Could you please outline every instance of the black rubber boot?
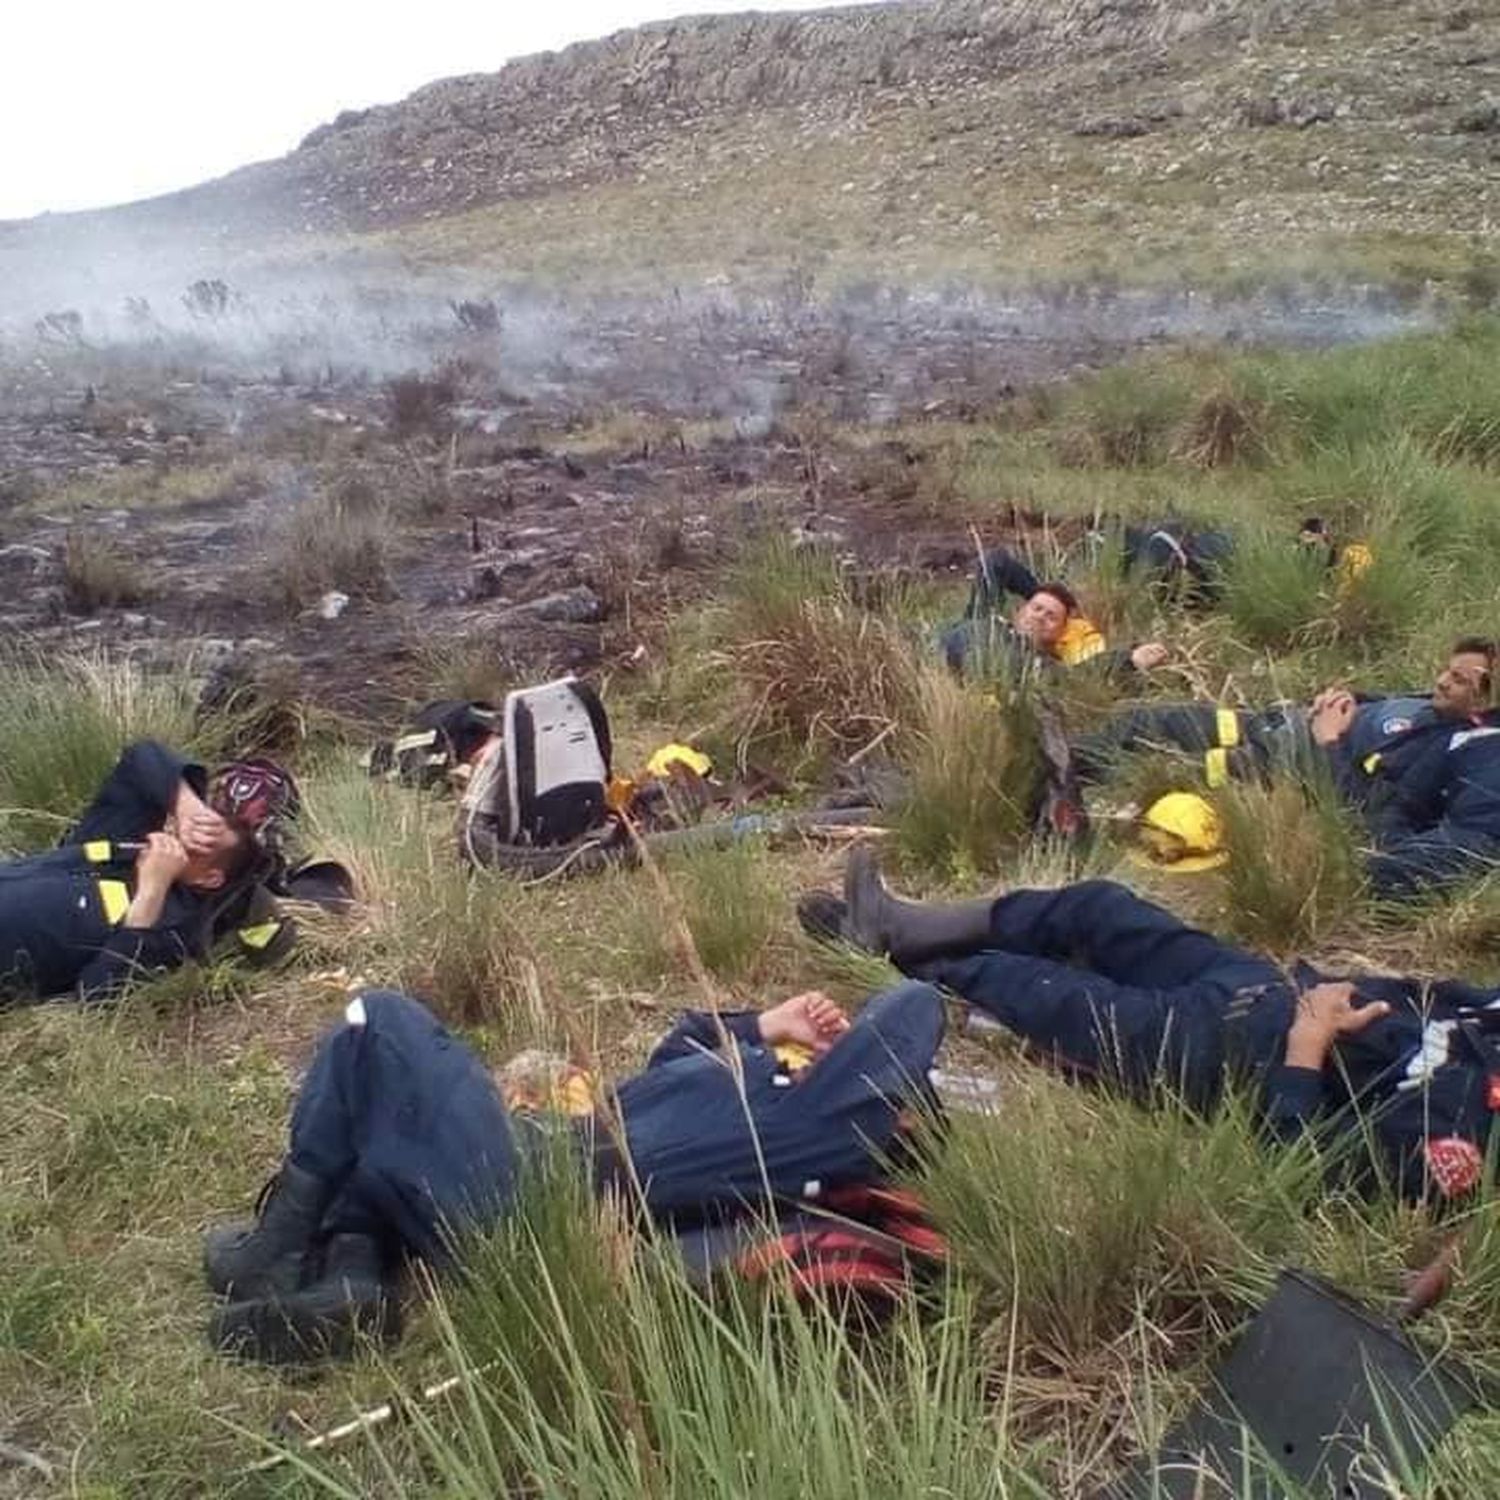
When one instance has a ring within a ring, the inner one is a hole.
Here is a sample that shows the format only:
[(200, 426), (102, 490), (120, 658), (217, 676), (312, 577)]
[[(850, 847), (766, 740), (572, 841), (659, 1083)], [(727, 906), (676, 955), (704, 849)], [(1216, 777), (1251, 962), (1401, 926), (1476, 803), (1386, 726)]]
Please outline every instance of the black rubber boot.
[(254, 1221), (238, 1221), (209, 1231), (204, 1246), (205, 1275), (213, 1292), (232, 1296), (242, 1300), (295, 1291), (303, 1280), (305, 1256), (317, 1233), (333, 1193), (332, 1184), (286, 1161), (261, 1195)]
[(386, 1343), (399, 1337), (401, 1326), (400, 1302), (384, 1284), (380, 1247), (376, 1240), (364, 1234), (335, 1235), (328, 1241), (319, 1278), (301, 1289), (284, 1295), (235, 1302), (220, 1310), (210, 1322), (209, 1340), (221, 1352), (271, 1365), (294, 1365), (351, 1356), (362, 1338)]
[(845, 871), (843, 932), (847, 940), (872, 953), (888, 956), (899, 966), (982, 950), (989, 942), (993, 899), (956, 903), (920, 903), (896, 899), (886, 889), (871, 845), (858, 845), (849, 855)]

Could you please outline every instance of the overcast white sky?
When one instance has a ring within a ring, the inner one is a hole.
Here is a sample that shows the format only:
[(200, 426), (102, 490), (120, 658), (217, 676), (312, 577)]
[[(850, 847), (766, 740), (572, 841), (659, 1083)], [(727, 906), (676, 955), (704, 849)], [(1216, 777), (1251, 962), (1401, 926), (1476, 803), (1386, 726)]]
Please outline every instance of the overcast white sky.
[(0, 219), (122, 202), (179, 188), (291, 149), (308, 130), (344, 109), (397, 99), (441, 76), (494, 70), (508, 59), (672, 15), (821, 8), (827, 0), (464, 0), (133, 0), (9, 0), (0, 38)]

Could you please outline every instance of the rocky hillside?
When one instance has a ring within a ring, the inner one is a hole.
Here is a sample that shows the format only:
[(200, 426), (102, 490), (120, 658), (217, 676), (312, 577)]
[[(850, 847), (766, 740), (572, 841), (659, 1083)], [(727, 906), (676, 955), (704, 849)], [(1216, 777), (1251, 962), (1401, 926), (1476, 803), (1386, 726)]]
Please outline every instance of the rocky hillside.
[(184, 193), (103, 215), (74, 216), (11, 234), (29, 245), (91, 223), (132, 235), (167, 233), (205, 243), (277, 236), (400, 247), (406, 261), (456, 263), (501, 275), (653, 283), (664, 273), (740, 276), (790, 265), (852, 277), (1099, 278), (1182, 272), (1201, 277), (1325, 267), (1397, 278), (1481, 271), (1500, 199), (1500, 15), (1495, 5), (1435, 0), (901, 0), (828, 12), (705, 18), (659, 24), (426, 87), (397, 105), (340, 114), (288, 156)]

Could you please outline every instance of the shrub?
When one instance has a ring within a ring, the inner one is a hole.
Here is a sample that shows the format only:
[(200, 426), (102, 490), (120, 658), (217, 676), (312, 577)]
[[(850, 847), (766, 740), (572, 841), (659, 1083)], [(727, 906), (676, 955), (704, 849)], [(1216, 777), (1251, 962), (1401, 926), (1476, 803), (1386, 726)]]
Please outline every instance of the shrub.
[(735, 734), (745, 755), (764, 750), (790, 759), (796, 771), (810, 770), (833, 757), (851, 754), (911, 719), (916, 699), (916, 656), (895, 625), (862, 609), (852, 599), (847, 582), (827, 554), (777, 541), (755, 547), (734, 573), (725, 629), (724, 660), (734, 684)]
[(311, 603), (330, 590), (339, 590), (355, 597), (384, 598), (390, 595), (389, 557), (392, 527), (384, 507), (350, 503), (322, 494), (302, 503), (285, 519), (273, 540), (266, 564), (266, 589), (273, 602), (293, 612)]
[(24, 658), (0, 662), (0, 801), (5, 811), (0, 820), (0, 837), (9, 845), (30, 847), (52, 842), (89, 802), (127, 743), (152, 736), (182, 749), (205, 749), (204, 736), (214, 730), (196, 719), (194, 686), (187, 674), (148, 675), (134, 663), (91, 656), (50, 663)]
[(1353, 815), (1341, 805), (1330, 783), (1315, 779), (1308, 785), (1283, 781), (1268, 787), (1235, 784), (1216, 798), (1230, 859), (1223, 872), (1227, 924), (1236, 936), (1251, 945), (1286, 952), (1318, 943), (1339, 923), (1347, 920), (1363, 894), (1364, 879)]
[(442, 436), (448, 431), (450, 411), (459, 394), (455, 382), (447, 373), (428, 376), (409, 373), (387, 380), (385, 387), (391, 429), (398, 438), (408, 438), (422, 434)]
[(960, 878), (993, 871), (1030, 836), (1037, 808), (1042, 766), (1039, 725), (1029, 689), (1023, 685), (999, 683), (990, 692), (966, 686), (934, 667), (921, 675), (918, 714), (904, 757), (910, 780), (909, 795), (900, 812), (897, 827), (898, 848), (910, 862), (944, 876)]
[(62, 585), (65, 605), (73, 613), (90, 614), (101, 608), (113, 608), (140, 603), (150, 595), (150, 588), (141, 566), (116, 546), (109, 538), (91, 530), (74, 527), (67, 532), (62, 561)]

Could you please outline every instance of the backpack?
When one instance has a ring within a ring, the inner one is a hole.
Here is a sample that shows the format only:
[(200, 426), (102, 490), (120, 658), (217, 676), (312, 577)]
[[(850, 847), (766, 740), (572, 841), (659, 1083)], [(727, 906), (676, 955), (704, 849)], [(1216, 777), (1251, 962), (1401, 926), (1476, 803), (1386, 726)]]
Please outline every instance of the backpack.
[(606, 822), (612, 750), (609, 726), (602, 702), (593, 688), (570, 676), (508, 694), (500, 714), (502, 733), (476, 767), (464, 798), (466, 823), (485, 820), (501, 844), (550, 847), (570, 843)]
[(445, 784), (453, 770), (467, 763), (472, 755), (499, 729), (499, 715), (493, 704), (483, 701), (437, 700), (425, 705), (412, 716), (410, 729), (397, 739), (378, 742), (367, 754), (363, 764), (372, 776), (393, 780), (406, 787), (428, 789)]

